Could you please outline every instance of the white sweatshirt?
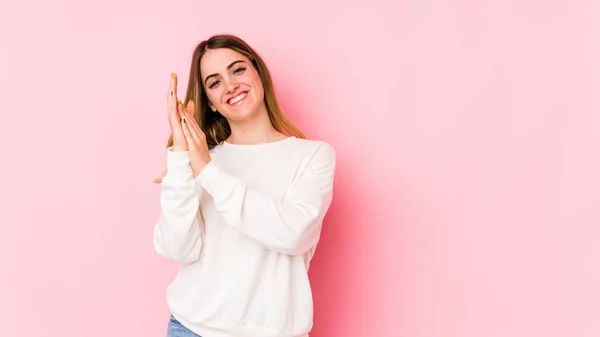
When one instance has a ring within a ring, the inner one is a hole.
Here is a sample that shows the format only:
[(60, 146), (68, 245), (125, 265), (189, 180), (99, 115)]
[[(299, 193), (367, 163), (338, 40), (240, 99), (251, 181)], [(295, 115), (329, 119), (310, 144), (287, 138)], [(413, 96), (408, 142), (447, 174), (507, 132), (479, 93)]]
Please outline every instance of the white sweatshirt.
[(280, 141), (249, 145), (221, 144), (211, 150), (211, 161), (196, 179), (193, 175), (188, 152), (177, 152), (167, 149), (167, 174), (162, 180), (160, 197), (161, 213), (154, 229), (154, 245), (158, 254), (181, 263), (176, 279), (167, 287), (167, 302), (173, 316), (190, 330), (203, 337), (292, 337), (307, 336), (313, 324), (313, 300), (307, 272), (319, 238), (323, 218), (331, 204), (335, 166), (335, 152), (331, 145), (324, 142), (290, 137)]

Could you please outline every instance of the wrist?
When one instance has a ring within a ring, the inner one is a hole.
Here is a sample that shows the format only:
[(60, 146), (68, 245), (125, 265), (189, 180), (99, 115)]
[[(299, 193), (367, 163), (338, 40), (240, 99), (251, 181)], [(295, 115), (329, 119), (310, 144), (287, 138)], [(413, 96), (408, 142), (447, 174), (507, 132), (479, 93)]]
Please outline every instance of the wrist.
[(198, 177), (204, 169), (208, 164), (208, 163), (209, 162), (198, 165), (194, 167), (192, 167), (193, 174), (195, 179), (198, 178)]
[(172, 148), (172, 151), (177, 152), (183, 152), (187, 151), (187, 148), (179, 146), (175, 146), (175, 144)]

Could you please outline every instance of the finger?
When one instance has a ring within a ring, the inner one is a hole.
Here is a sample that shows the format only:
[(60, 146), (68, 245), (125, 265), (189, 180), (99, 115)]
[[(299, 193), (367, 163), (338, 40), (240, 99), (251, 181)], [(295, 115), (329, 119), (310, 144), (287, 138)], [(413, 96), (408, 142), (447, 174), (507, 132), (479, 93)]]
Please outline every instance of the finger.
[(164, 170), (162, 174), (158, 177), (154, 179), (155, 184), (156, 183), (158, 183), (162, 182), (162, 179), (166, 176), (167, 172), (167, 170)]
[(177, 95), (178, 79), (177, 75), (175, 73), (171, 73), (171, 78), (172, 92), (170, 93), (172, 98), (173, 98), (173, 102), (177, 102)]
[(202, 143), (206, 143), (206, 140), (204, 132), (201, 129), (196, 121), (196, 120), (188, 111), (187, 113), (182, 111), (181, 113), (187, 116), (186, 120), (189, 131), (192, 136), (194, 141), (198, 144)]
[(189, 123), (190, 128), (192, 128), (197, 139), (203, 141), (205, 141), (205, 134), (201, 129), (196, 121), (193, 117), (190, 117), (191, 121)]
[(189, 101), (184, 107), (184, 104), (180, 101), (181, 108), (180, 113), (181, 113), (189, 118), (193, 118), (195, 112), (194, 109), (194, 105), (193, 101)]
[(199, 138), (196, 130), (193, 126), (195, 123), (193, 117), (188, 114), (184, 109), (183, 105), (178, 105), (178, 110), (181, 120), (182, 126), (182, 130), (185, 130), (184, 135), (189, 141), (198, 142)]
[(188, 125), (187, 117), (183, 116), (182, 115), (181, 124), (182, 130), (187, 143), (188, 149), (190, 149), (194, 148), (196, 143)]
[(194, 117), (194, 105), (193, 101), (190, 101), (184, 110), (185, 115), (188, 117), (188, 125), (191, 129), (191, 131), (195, 131), (195, 132), (200, 139), (202, 139), (205, 135), (201, 128), (199, 126)]
[(177, 103), (175, 108), (175, 112), (174, 115), (177, 121), (176, 123), (181, 130), (183, 130), (183, 128), (182, 121), (185, 116), (182, 111), (181, 109), (181, 105), (178, 103)]
[(195, 104), (193, 100), (189, 100), (185, 108), (185, 110), (191, 114), (193, 116), (194, 114)]
[(177, 116), (177, 78), (176, 74), (172, 73), (171, 73), (169, 89), (168, 94), (168, 98), (169, 114), (170, 120), (173, 124), (177, 124), (173, 122), (179, 121), (178, 120)]

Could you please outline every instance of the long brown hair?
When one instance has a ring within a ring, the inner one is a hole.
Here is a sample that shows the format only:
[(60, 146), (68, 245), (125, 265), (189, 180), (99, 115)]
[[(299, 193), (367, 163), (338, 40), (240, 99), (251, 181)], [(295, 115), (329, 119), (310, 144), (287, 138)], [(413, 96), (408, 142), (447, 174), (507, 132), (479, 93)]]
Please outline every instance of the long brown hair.
[[(211, 110), (204, 86), (201, 80), (200, 63), (205, 52), (210, 49), (227, 48), (235, 51), (245, 56), (252, 64), (260, 77), (263, 86), (265, 103), (271, 124), (279, 132), (299, 138), (306, 138), (302, 131), (291, 122), (282, 111), (276, 96), (271, 75), (265, 63), (256, 51), (240, 38), (229, 34), (219, 34), (199, 43), (193, 53), (188, 84), (184, 106), (192, 99), (194, 103), (194, 118), (206, 136), (208, 148), (211, 149), (225, 141), (232, 134), (228, 121), (218, 112)], [(168, 141), (167, 148), (173, 145), (172, 134)]]

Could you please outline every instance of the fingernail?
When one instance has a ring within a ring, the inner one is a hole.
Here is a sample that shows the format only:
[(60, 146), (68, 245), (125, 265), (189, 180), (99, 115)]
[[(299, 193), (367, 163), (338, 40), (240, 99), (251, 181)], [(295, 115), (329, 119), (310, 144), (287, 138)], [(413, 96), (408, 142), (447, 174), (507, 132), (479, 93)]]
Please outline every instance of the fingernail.
[(171, 89), (170, 94), (170, 96), (173, 96), (173, 91)]
[(184, 124), (186, 124), (186, 120), (184, 117), (182, 120)]
[(171, 72), (171, 77), (174, 78), (176, 77), (175, 73)]
[(183, 104), (181, 100), (178, 100), (178, 102), (180, 105), (184, 105)]

